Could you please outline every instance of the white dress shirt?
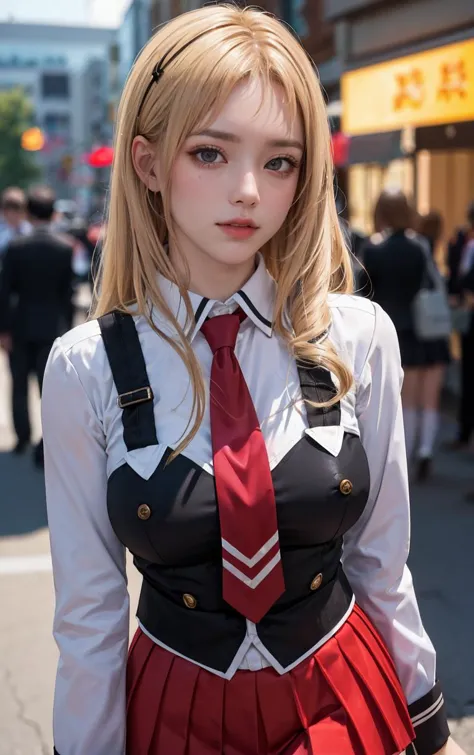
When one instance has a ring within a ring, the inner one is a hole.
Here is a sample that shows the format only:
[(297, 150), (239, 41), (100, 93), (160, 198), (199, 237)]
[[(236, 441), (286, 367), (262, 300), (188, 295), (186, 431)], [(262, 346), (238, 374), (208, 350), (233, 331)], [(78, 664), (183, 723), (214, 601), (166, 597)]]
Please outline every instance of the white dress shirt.
[[(155, 333), (142, 316), (135, 320), (155, 400), (154, 407), (158, 444), (128, 452), (123, 439), (121, 411), (97, 321), (89, 321), (56, 340), (45, 373), (42, 404), (47, 502), (56, 595), (54, 633), (60, 652), (55, 698), (54, 723), (56, 748), (61, 755), (122, 755), (125, 750), (125, 675), (128, 640), (129, 604), (126, 580), (125, 551), (112, 530), (106, 507), (106, 480), (119, 465), (127, 463), (146, 480), (150, 477), (168, 447), (175, 448), (186, 431), (192, 406), (192, 392), (186, 368), (172, 347)], [(409, 552), (410, 526), (408, 481), (400, 396), (402, 376), (397, 338), (392, 322), (380, 307), (365, 299), (344, 295), (330, 295), (332, 322), (328, 336), (355, 376), (353, 388), (341, 402), (341, 426), (309, 429), (295, 362), (272, 328), (276, 286), (259, 257), (259, 266), (250, 280), (226, 302), (216, 302), (191, 293), (195, 321), (187, 332), (202, 369), (207, 392), (206, 413), (197, 434), (182, 453), (212, 474), (213, 470), (208, 399), (212, 353), (199, 328), (206, 317), (230, 311), (238, 305), (248, 314), (238, 334), (235, 351), (255, 405), (268, 452), (270, 467), (274, 468), (306, 432), (318, 432), (318, 442), (338, 456), (344, 430), (360, 436), (368, 458), (371, 480), (369, 500), (362, 517), (344, 538), (343, 564), (358, 604), (367, 613), (384, 638), (393, 657), (409, 704), (425, 695), (435, 684), (435, 651), (423, 628), (406, 560)], [(239, 654), (238, 667), (256, 670), (274, 663), (249, 622), (244, 653)], [(175, 285), (160, 278), (161, 289), (181, 324), (186, 324), (186, 310)], [(155, 311), (153, 321), (164, 332), (173, 336), (173, 326)]]

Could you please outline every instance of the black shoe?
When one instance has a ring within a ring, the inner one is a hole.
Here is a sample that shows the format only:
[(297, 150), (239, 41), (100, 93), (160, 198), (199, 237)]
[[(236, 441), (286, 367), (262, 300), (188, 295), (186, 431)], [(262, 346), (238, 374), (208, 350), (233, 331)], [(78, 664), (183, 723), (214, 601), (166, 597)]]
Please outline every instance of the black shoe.
[(29, 441), (18, 441), (12, 452), (16, 455), (22, 455), (27, 449), (29, 445)]
[(417, 477), (416, 475), (417, 482), (422, 483), (426, 482), (430, 476), (431, 470), (432, 459), (428, 457), (429, 458), (423, 458), (418, 460)]

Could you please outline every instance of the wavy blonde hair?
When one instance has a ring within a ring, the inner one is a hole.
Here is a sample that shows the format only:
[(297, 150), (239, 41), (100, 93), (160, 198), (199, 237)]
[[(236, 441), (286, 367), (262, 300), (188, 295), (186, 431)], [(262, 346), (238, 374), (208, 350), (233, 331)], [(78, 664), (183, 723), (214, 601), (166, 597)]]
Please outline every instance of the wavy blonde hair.
[[(157, 271), (177, 285), (186, 306), (189, 325), (194, 317), (187, 289), (190, 282), (171, 265), (165, 247), (168, 237), (174, 238), (170, 207), (170, 174), (175, 158), (189, 134), (210, 124), (238, 83), (258, 77), (267, 85), (278, 84), (283, 90), (292, 117), (301, 117), (305, 136), (305, 151), (295, 198), (282, 229), (261, 249), (267, 268), (278, 284), (273, 327), (299, 361), (325, 366), (336, 378), (337, 394), (329, 403), (339, 401), (351, 387), (353, 377), (328, 340), (322, 338), (330, 324), (328, 293), (353, 291), (351, 261), (340, 228), (334, 199), (333, 170), (328, 122), (319, 81), (307, 54), (289, 30), (274, 17), (253, 8), (240, 9), (230, 4), (203, 8), (179, 16), (158, 31), (141, 52), (130, 73), (119, 106), (106, 233), (92, 316), (97, 317), (114, 309), (144, 316), (152, 328), (176, 350), (186, 364), (193, 388), (192, 412), (186, 431), (174, 455), (178, 454), (197, 432), (205, 409), (205, 391), (200, 367), (186, 334), (188, 325), (181, 327), (160, 292)], [(137, 176), (132, 161), (132, 141), (139, 133), (158, 147), (165, 186), (160, 194), (153, 194)], [(168, 66), (157, 84), (152, 86), (137, 118), (154, 67), (166, 52), (180, 49), (194, 39)], [(155, 308), (176, 327), (177, 339), (164, 333), (152, 322), (151, 309)], [(286, 311), (293, 329), (288, 329)]]

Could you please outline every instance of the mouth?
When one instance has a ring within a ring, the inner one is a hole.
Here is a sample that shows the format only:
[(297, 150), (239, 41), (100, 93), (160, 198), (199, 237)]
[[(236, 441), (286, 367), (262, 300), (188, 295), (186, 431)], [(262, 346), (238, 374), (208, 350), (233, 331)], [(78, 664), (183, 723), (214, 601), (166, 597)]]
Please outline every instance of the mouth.
[(231, 220), (220, 223), (217, 223), (217, 225), (223, 227), (246, 228), (250, 228), (256, 230), (258, 227), (253, 220), (240, 218), (236, 218)]
[(247, 220), (236, 220), (225, 223), (219, 223), (215, 225), (229, 238), (235, 241), (244, 241), (250, 239), (256, 232), (258, 228), (253, 221)]

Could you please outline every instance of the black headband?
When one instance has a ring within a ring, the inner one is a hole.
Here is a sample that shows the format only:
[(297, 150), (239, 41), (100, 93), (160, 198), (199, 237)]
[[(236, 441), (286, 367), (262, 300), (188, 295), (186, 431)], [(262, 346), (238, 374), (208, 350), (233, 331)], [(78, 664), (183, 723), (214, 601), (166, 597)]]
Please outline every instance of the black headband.
[(226, 23), (201, 32), (183, 45), (178, 50), (173, 53), (174, 47), (167, 51), (153, 69), (151, 76), (151, 80), (148, 85), (142, 98), (137, 115), (137, 119), (139, 118), (144, 104), (149, 93), (153, 85), (159, 81), (165, 70), (165, 66), (167, 66), (177, 57), (190, 45), (195, 41), (206, 34), (213, 31), (230, 26), (230, 24)]

